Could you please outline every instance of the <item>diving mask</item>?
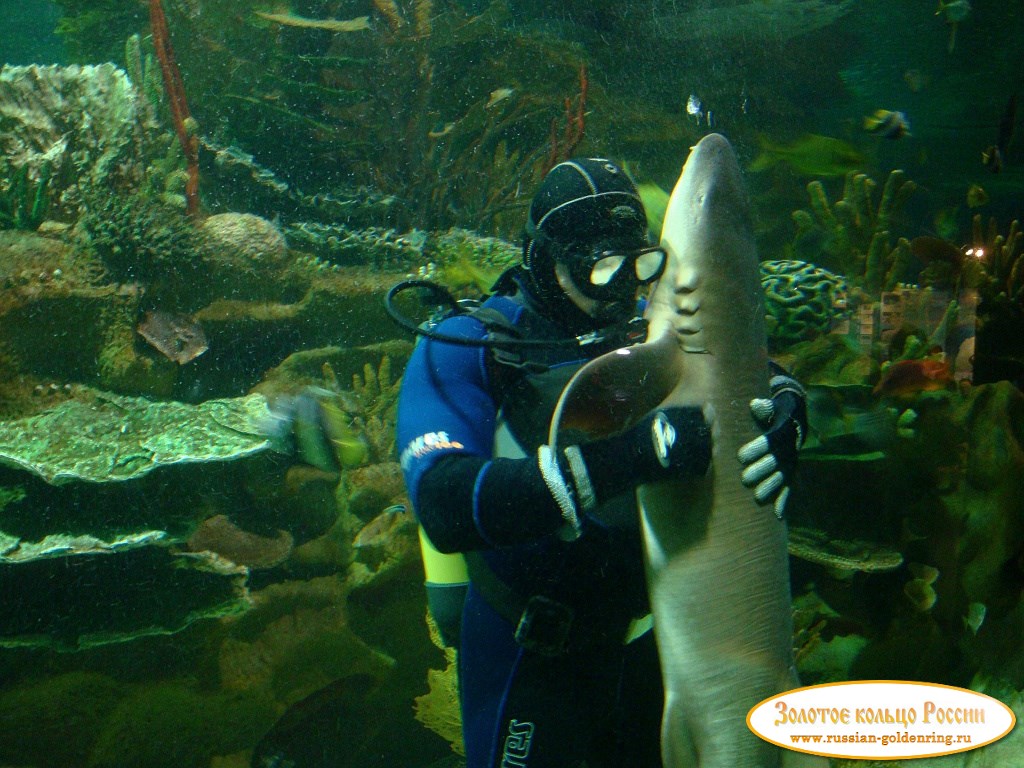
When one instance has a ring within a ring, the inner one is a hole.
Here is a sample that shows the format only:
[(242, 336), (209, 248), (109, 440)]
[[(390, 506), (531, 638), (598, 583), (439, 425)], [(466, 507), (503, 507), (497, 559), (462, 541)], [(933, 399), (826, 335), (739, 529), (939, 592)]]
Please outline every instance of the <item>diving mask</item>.
[(611, 301), (634, 297), (638, 289), (657, 280), (663, 274), (667, 260), (667, 253), (661, 246), (648, 246), (635, 249), (623, 249), (598, 246), (588, 253), (579, 255), (570, 262), (570, 273), (575, 284), (584, 295), (600, 301)]

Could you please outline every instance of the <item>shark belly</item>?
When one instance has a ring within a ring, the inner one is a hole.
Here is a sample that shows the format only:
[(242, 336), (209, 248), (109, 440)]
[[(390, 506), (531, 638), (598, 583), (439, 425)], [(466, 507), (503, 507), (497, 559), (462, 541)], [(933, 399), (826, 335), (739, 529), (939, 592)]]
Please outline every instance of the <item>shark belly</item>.
[(785, 524), (754, 501), (752, 491), (741, 484), (737, 449), (757, 434), (748, 408), (751, 398), (767, 396), (767, 358), (760, 278), (745, 189), (734, 153), (725, 138), (711, 134), (693, 148), (668, 204), (662, 238), (670, 263), (651, 297), (647, 315), (650, 325), (648, 340), (679, 359), (680, 380), (662, 405), (701, 405), (708, 411), (713, 431), (713, 469), (701, 480), (640, 486), (637, 492), (647, 559), (649, 591), (666, 693), (662, 738), (663, 764), (668, 767), (749, 768), (780, 765), (782, 751), (758, 738), (745, 726), (748, 709), (796, 682), (792, 671), (791, 610)]
[(602, 394), (593, 382), (600, 381), (614, 403), (633, 397), (637, 418), (655, 406), (694, 405), (704, 407), (713, 428), (713, 464), (706, 477), (642, 485), (636, 490), (645, 550), (649, 593), (666, 697), (662, 728), (662, 752), (664, 768), (766, 768), (783, 764), (828, 765), (823, 760), (783, 750), (758, 738), (746, 727), (746, 714), (759, 702), (797, 684), (792, 657), (792, 624), (785, 523), (777, 519), (769, 506), (757, 506), (752, 491), (741, 484), (737, 449), (758, 434), (748, 408), (751, 399), (768, 395), (768, 369), (760, 277), (745, 188), (735, 154), (723, 136), (711, 134), (693, 148), (668, 203), (662, 237), (669, 263), (650, 296), (646, 316), (650, 327), (646, 342), (590, 362), (568, 385), (553, 417), (550, 441), (555, 446), (562, 423), (572, 423), (572, 413), (595, 409)]

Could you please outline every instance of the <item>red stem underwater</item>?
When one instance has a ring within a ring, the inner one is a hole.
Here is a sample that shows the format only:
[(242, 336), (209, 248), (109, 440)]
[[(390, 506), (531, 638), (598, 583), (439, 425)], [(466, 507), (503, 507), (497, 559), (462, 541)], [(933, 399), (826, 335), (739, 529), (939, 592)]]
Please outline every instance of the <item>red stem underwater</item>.
[(168, 99), (174, 129), (185, 156), (188, 177), (185, 188), (186, 210), (190, 216), (195, 216), (199, 211), (199, 165), (198, 161), (199, 141), (190, 124), (192, 120), (186, 99), (183, 81), (175, 59), (166, 18), (161, 0), (150, 0), (150, 16), (154, 48), (159, 62)]

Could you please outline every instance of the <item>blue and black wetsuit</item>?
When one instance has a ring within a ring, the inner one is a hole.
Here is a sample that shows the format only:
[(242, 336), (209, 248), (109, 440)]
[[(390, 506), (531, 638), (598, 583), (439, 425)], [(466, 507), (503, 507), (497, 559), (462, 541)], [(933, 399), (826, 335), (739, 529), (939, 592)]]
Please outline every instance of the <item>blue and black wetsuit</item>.
[[(460, 346), (427, 338), (417, 346), (406, 370), (398, 412), (398, 443), (409, 494), (423, 529), (442, 552), (467, 552), (472, 580), (463, 610), (459, 659), (459, 679), (468, 768), (589, 766), (660, 766), (659, 735), (662, 701), (661, 680), (652, 633), (634, 630), (648, 612), (641, 545), (632, 492), (605, 502), (577, 541), (567, 542), (557, 535), (564, 521), (537, 467), (536, 456), (561, 387), (584, 361), (578, 348), (531, 351), (524, 362), (482, 347)], [(484, 306), (501, 314), (522, 338), (561, 338), (567, 334), (530, 309), (519, 295), (491, 297)], [(448, 318), (437, 329), (444, 334), (482, 340), (489, 332), (479, 317), (472, 314)]]

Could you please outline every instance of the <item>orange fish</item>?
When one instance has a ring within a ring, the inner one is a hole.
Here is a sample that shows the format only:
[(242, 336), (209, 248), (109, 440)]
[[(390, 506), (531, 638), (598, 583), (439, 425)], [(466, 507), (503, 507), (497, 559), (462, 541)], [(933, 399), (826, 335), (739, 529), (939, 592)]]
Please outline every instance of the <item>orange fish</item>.
[(952, 379), (950, 367), (947, 362), (933, 359), (902, 360), (888, 367), (873, 390), (874, 394), (890, 397), (904, 397), (911, 396), (924, 392), (945, 389)]

